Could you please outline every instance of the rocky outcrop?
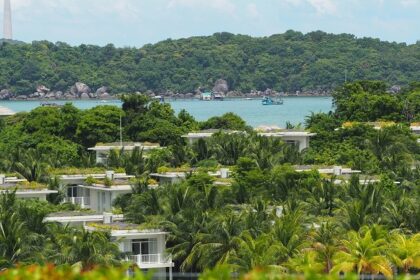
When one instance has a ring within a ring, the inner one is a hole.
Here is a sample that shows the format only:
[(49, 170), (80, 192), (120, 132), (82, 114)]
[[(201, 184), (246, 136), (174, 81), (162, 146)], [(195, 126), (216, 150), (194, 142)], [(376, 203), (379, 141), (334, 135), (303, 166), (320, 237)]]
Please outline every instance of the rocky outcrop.
[(223, 94), (223, 95), (227, 93), (229, 90), (228, 84), (226, 80), (220, 79), (216, 81), (214, 86), (213, 88), (213, 92), (216, 93)]
[(81, 98), (83, 94), (84, 98), (85, 97), (91, 93), (91, 91), (90, 87), (83, 83), (79, 82), (75, 83), (70, 89), (70, 93), (76, 96)]
[(14, 94), (10, 91), (8, 89), (4, 89), (0, 91), (0, 100), (6, 100), (10, 99), (14, 97)]
[(37, 93), (41, 93), (46, 94), (50, 92), (50, 89), (43, 85), (39, 85), (38, 87), (37, 85), (36, 91)]

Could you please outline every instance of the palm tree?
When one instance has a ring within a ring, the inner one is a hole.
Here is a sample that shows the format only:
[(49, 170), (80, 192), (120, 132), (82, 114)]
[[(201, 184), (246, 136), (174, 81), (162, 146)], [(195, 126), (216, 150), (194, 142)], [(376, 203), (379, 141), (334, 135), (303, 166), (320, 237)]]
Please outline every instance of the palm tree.
[(324, 264), (319, 261), (318, 251), (307, 250), (303, 250), (303, 251), (291, 258), (286, 262), (285, 266), (291, 270), (291, 271), (299, 273), (309, 273), (307, 272), (316, 273), (320, 274), (319, 273), (323, 272), (324, 268)]
[(14, 161), (12, 168), (13, 171), (18, 173), (29, 181), (38, 181), (42, 180), (45, 175), (48, 168), (48, 164), (46, 164), (41, 153), (34, 149), (27, 149), (23, 154), (22, 150), (21, 153)]
[[(239, 235), (241, 234), (242, 230), (241, 224), (239, 218), (233, 213), (229, 213), (216, 217), (208, 226), (208, 232), (197, 233), (195, 239), (195, 243), (188, 258), (187, 256), (188, 263), (193, 263), (193, 260), (196, 260), (197, 269), (205, 269), (218, 265), (231, 263), (237, 255), (240, 241)], [(182, 270), (188, 267), (181, 266)]]
[(15, 194), (14, 192), (10, 193), (6, 192), (0, 196), (0, 265), (1, 268), (12, 266), (18, 262), (22, 262), (29, 259), (37, 250), (33, 247), (35, 238), (34, 234), (27, 230), (25, 222), (20, 219), (15, 207), (16, 205)]
[(80, 265), (83, 270), (90, 270), (97, 265), (115, 265), (119, 264), (118, 257), (120, 253), (117, 244), (110, 241), (109, 234), (99, 231), (94, 231), (92, 232), (84, 228), (71, 228), (67, 227), (63, 233), (63, 231), (59, 231), (55, 240), (55, 245), (58, 251), (58, 257), (52, 260), (55, 261), (59, 264), (65, 263), (74, 265), (75, 264)]
[(284, 262), (289, 258), (299, 253), (301, 249), (305, 248), (307, 244), (302, 228), (303, 220), (303, 212), (299, 208), (295, 210), (289, 210), (286, 208), (282, 217), (276, 218), (273, 227), (271, 234), (273, 235), (273, 239), (277, 242), (282, 249), (279, 258), (279, 262)]
[(349, 272), (355, 272), (359, 275), (365, 273), (374, 275), (381, 274), (387, 277), (392, 277), (392, 268), (384, 253), (386, 249), (387, 244), (385, 239), (374, 239), (370, 230), (369, 230), (363, 235), (354, 231), (349, 232), (347, 239), (342, 241), (343, 249), (335, 254), (334, 259), (334, 266), (331, 271), (332, 273)]
[(420, 232), (408, 238), (404, 235), (399, 233), (394, 233), (391, 237), (390, 242), (390, 246), (389, 255), (393, 262), (403, 273), (408, 274), (411, 269), (420, 269)]
[(314, 233), (311, 237), (311, 239), (313, 242), (312, 246), (313, 250), (317, 252), (317, 259), (322, 263), (324, 267), (323, 272), (329, 273), (332, 268), (333, 264), (333, 258), (338, 249), (337, 244), (336, 238), (338, 233), (337, 225), (328, 221), (322, 223), (318, 229)]
[(281, 253), (282, 247), (273, 240), (271, 235), (267, 234), (263, 234), (254, 239), (253, 235), (248, 231), (244, 231), (241, 235), (239, 240), (237, 256), (233, 257), (231, 261), (234, 268), (240, 272), (247, 272), (257, 267), (266, 266), (271, 266), (276, 263), (276, 261)]

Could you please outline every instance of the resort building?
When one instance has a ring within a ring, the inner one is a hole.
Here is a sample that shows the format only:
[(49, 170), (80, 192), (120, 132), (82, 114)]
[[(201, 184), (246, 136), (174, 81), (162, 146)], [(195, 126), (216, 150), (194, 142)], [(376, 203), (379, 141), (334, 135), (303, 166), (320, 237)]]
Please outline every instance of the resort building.
[(8, 108), (1, 106), (0, 107), (0, 118), (3, 118), (8, 117), (16, 114), (15, 113), (15, 112)]
[(346, 175), (359, 174), (362, 172), (359, 170), (353, 170), (350, 168), (343, 167), (341, 166), (319, 166), (306, 165), (302, 166), (296, 166), (294, 167), (297, 172), (302, 172), (307, 171), (316, 170), (321, 174), (326, 174), (338, 176)]
[(96, 152), (96, 163), (101, 164), (106, 164), (109, 155), (111, 151), (118, 151), (131, 152), (137, 148), (141, 150), (145, 153), (151, 150), (156, 149), (161, 149), (160, 145), (155, 143), (148, 143), (124, 142), (120, 143), (116, 142), (117, 143), (112, 143), (98, 144), (94, 147), (89, 148), (88, 150)]
[(59, 223), (65, 226), (69, 225), (70, 226), (84, 226), (90, 223), (98, 223), (106, 221), (110, 219), (113, 221), (124, 221), (124, 215), (120, 214), (105, 213), (101, 214), (91, 211), (68, 211), (66, 212), (57, 212), (49, 214), (44, 218), (43, 222), (52, 222)]
[[(303, 149), (309, 148), (310, 137), (316, 136), (316, 133), (311, 133), (307, 131), (289, 130), (284, 130), (280, 129), (275, 131), (261, 131), (257, 133), (259, 136), (280, 138), (284, 141), (289, 144), (296, 145), (300, 151), (305, 150)], [(181, 137), (187, 139), (188, 143), (191, 145), (199, 139), (204, 139), (212, 137), (214, 133), (221, 132), (230, 134), (235, 133), (246, 133), (244, 132), (234, 131), (212, 130), (204, 130), (204, 131), (189, 133)]]
[(165, 172), (163, 173), (151, 173), (150, 176), (155, 179), (156, 179), (159, 184), (159, 185), (166, 184), (176, 184), (181, 182), (185, 180), (186, 178), (186, 172)]
[(138, 266), (142, 270), (146, 272), (151, 270), (155, 273), (153, 279), (168, 279), (172, 280), (172, 269), (174, 265), (171, 255), (170, 255), (165, 252), (166, 246), (166, 238), (168, 233), (158, 229), (145, 229), (140, 225), (114, 221), (108, 217), (108, 220), (101, 223), (90, 223), (85, 226), (85, 228), (91, 231), (104, 230), (109, 231), (112, 239), (118, 243), (120, 251), (126, 255), (127, 260)]
[(46, 201), (47, 195), (52, 194), (56, 194), (59, 192), (56, 190), (49, 190), (45, 185), (34, 182), (30, 183), (26, 179), (22, 179), (15, 177), (7, 177), (3, 174), (0, 174), (0, 193), (11, 192), (15, 191), (16, 197), (20, 199), (31, 199), (43, 201)]
[(281, 138), (285, 143), (297, 146), (300, 152), (304, 150), (305, 149), (309, 148), (310, 137), (312, 137), (316, 135), (316, 133), (311, 133), (307, 131), (285, 130), (281, 130), (283, 131), (273, 132), (262, 132), (258, 133), (259, 136), (270, 137)]
[[(150, 176), (155, 179), (156, 179), (159, 185), (166, 184), (176, 184), (181, 182), (185, 180), (187, 176), (187, 174), (192, 174), (198, 171), (196, 170), (192, 169), (184, 171), (170, 170), (166, 172), (155, 173), (151, 173)], [(210, 172), (206, 172), (211, 176), (215, 178), (225, 179), (229, 178), (230, 174), (231, 173), (229, 169), (225, 168), (221, 168), (221, 169), (214, 172), (208, 171)], [(218, 185), (224, 185), (220, 183), (222, 182), (216, 180), (215, 183)]]
[(63, 175), (59, 176), (61, 186), (67, 196), (64, 201), (67, 202), (78, 205), (84, 209), (90, 209), (100, 213), (102, 212), (111, 211), (114, 200), (121, 195), (131, 193), (132, 189), (130, 181), (134, 176), (127, 175), (124, 173), (118, 173), (116, 174), (112, 171), (107, 171), (106, 174), (74, 175)]
[(141, 225), (125, 223), (123, 215), (115, 215), (111, 213), (106, 213), (100, 214), (89, 212), (77, 211), (79, 212), (63, 212), (53, 213), (44, 218), (44, 222), (55, 222), (71, 226), (83, 226), (90, 231), (105, 231), (110, 232), (111, 240), (117, 243), (121, 253), (126, 256), (126, 260), (138, 266), (142, 271), (146, 272), (152, 270), (154, 274), (153, 279), (161, 280), (168, 279), (172, 280), (172, 269), (174, 265), (172, 261), (171, 255), (166, 253), (166, 238), (168, 233), (158, 229), (154, 229), (146, 228)]

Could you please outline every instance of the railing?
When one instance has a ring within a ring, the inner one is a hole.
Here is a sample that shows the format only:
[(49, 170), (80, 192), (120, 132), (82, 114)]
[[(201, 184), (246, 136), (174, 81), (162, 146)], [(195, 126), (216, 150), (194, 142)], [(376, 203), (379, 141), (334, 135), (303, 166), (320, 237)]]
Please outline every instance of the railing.
[(129, 260), (139, 265), (146, 264), (165, 264), (172, 263), (172, 259), (170, 255), (164, 254), (141, 254), (139, 255), (133, 255), (129, 256)]
[(73, 204), (80, 205), (82, 208), (89, 207), (90, 203), (90, 197), (67, 197), (65, 200), (65, 201)]

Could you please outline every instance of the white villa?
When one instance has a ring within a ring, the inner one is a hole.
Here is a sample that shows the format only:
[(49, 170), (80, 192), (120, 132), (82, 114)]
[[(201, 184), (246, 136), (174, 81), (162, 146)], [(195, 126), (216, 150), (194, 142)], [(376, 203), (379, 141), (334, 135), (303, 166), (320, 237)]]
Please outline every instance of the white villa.
[(283, 130), (285, 131), (273, 132), (264, 132), (258, 133), (258, 135), (268, 137), (273, 137), (280, 138), (288, 144), (296, 145), (298, 148), (300, 152), (305, 149), (309, 148), (310, 137), (312, 137), (316, 135), (316, 133), (311, 133), (307, 131)]
[(145, 229), (141, 226), (136, 224), (125, 223), (123, 215), (115, 215), (111, 213), (107, 213), (99, 214), (87, 212), (63, 212), (59, 213), (53, 213), (44, 218), (44, 222), (57, 222), (64, 225), (77, 226), (83, 226), (90, 231), (109, 231), (111, 236), (111, 240), (116, 242), (119, 246), (120, 252), (126, 254), (126, 259), (139, 267), (142, 271), (146, 272), (153, 269), (154, 274), (153, 279), (161, 280), (172, 279), (172, 269), (174, 265), (171, 255), (165, 253), (166, 245), (166, 238), (168, 233), (158, 229)]
[[(181, 182), (185, 180), (188, 173), (192, 173), (196, 172), (195, 170), (191, 169), (190, 171), (186, 171), (182, 172), (177, 171), (171, 172), (172, 171), (167, 172), (157, 173), (151, 173), (150, 176), (158, 181), (159, 184), (176, 184)], [(225, 179), (229, 177), (230, 173), (230, 170), (226, 168), (221, 168), (221, 169), (215, 172), (208, 172), (209, 175), (213, 177)]]
[[(116, 174), (112, 171), (107, 171), (106, 174), (74, 175), (64, 175), (60, 176), (61, 187), (64, 189), (67, 195), (65, 202), (69, 202), (74, 204), (78, 204), (81, 208), (90, 209), (100, 213), (102, 212), (111, 211), (113, 202), (119, 195), (127, 194), (132, 192), (132, 188), (129, 180), (135, 177), (124, 173), (118, 173)], [(94, 182), (87, 182), (88, 178)], [(110, 182), (107, 185), (106, 181)]]
[(348, 168), (340, 166), (316, 166), (306, 165), (304, 166), (294, 166), (295, 170), (298, 172), (302, 172), (307, 171), (316, 170), (321, 174), (327, 174), (339, 176), (344, 175), (359, 174), (362, 172), (359, 170), (353, 170), (350, 168)]
[(97, 223), (106, 221), (110, 219), (113, 221), (124, 221), (124, 215), (120, 214), (105, 213), (101, 214), (91, 211), (68, 211), (66, 212), (58, 212), (52, 213), (48, 215), (44, 218), (43, 222), (54, 222), (59, 223), (65, 226), (67, 225), (72, 226), (84, 226), (90, 223)]
[(44, 185), (36, 183), (30, 183), (25, 179), (20, 179), (16, 177), (7, 177), (0, 173), (0, 193), (10, 192), (15, 191), (16, 197), (20, 199), (31, 199), (43, 201), (46, 201), (47, 195), (52, 194), (56, 194), (59, 192), (56, 190), (50, 190)]
[(153, 279), (168, 279), (172, 280), (172, 269), (174, 266), (171, 255), (170, 255), (165, 252), (166, 246), (166, 237), (168, 233), (158, 229), (142, 229), (140, 225), (112, 221), (112, 219), (110, 219), (103, 223), (90, 223), (85, 226), (87, 229), (92, 231), (99, 230), (105, 230), (109, 227), (111, 238), (117, 242), (121, 252), (127, 256), (127, 260), (138, 266), (141, 270), (145, 271), (154, 270), (154, 275)]
[(96, 153), (96, 163), (101, 164), (105, 164), (109, 155), (110, 151), (114, 150), (118, 151), (122, 150), (126, 152), (130, 152), (137, 148), (141, 150), (146, 153), (151, 150), (155, 149), (159, 149), (161, 148), (159, 144), (153, 143), (142, 143), (128, 142), (124, 142), (120, 143), (116, 142), (117, 143), (112, 143), (98, 144), (94, 147), (89, 148), (88, 150), (97, 152)]
[[(299, 152), (309, 147), (310, 137), (316, 136), (316, 133), (311, 133), (307, 131), (289, 130), (283, 130), (279, 130), (267, 131), (262, 131), (257, 133), (259, 136), (280, 138), (287, 143), (295, 145), (299, 148)], [(192, 144), (199, 139), (204, 139), (212, 137), (215, 133), (220, 130), (205, 130), (207, 131), (194, 132), (181, 136), (186, 139), (187, 139), (188, 143)], [(222, 131), (229, 134), (236, 133), (243, 133), (245, 132), (233, 131)]]

